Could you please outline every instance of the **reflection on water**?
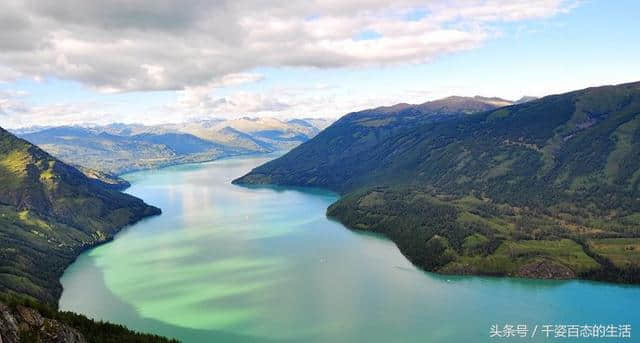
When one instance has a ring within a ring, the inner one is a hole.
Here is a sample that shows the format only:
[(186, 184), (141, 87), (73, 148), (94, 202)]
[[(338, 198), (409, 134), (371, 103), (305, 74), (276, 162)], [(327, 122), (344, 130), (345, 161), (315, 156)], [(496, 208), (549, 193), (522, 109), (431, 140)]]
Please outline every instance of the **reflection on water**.
[(230, 181), (264, 162), (267, 158), (253, 157), (229, 159), (205, 164), (179, 166), (127, 175), (133, 186), (128, 191), (163, 209), (162, 215), (141, 222), (122, 232), (114, 241), (83, 254), (66, 272), (62, 280), (65, 290), (59, 305), (63, 309), (81, 312), (93, 317), (125, 324), (135, 329), (176, 337), (188, 342), (230, 341), (391, 342), (488, 342), (490, 324), (514, 324), (631, 323), (639, 317), (640, 293), (638, 288), (577, 281), (567, 282), (435, 275), (419, 271), (402, 256), (393, 243), (376, 235), (353, 232), (326, 218), (325, 209), (338, 198), (334, 193), (317, 190), (233, 186)]

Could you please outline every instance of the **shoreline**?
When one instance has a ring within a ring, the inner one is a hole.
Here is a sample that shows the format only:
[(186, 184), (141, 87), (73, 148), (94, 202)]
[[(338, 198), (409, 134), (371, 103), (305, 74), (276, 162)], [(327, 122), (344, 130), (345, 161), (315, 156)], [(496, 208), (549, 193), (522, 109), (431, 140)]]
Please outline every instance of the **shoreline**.
[[(341, 226), (336, 227), (332, 224), (330, 227), (340, 230), (348, 230), (360, 234), (371, 234), (376, 236), (389, 243), (384, 243), (385, 249), (392, 249), (384, 251), (393, 251), (393, 249), (398, 249), (392, 254), (399, 257), (398, 261), (402, 260), (402, 266), (408, 266), (405, 268), (415, 275), (410, 277), (416, 277), (418, 281), (423, 277), (429, 278), (433, 277), (437, 278), (440, 282), (452, 282), (452, 285), (444, 285), (441, 287), (446, 287), (451, 289), (455, 287), (456, 282), (463, 284), (470, 282), (473, 284), (479, 283), (500, 284), (508, 286), (513, 282), (516, 285), (532, 285), (538, 287), (546, 286), (551, 287), (557, 286), (562, 288), (566, 283), (577, 282), (582, 282), (586, 281), (588, 284), (595, 282), (606, 287), (627, 287), (623, 284), (607, 283), (598, 282), (599, 281), (577, 279), (565, 280), (552, 280), (537, 278), (523, 278), (508, 276), (498, 276), (498, 278), (494, 275), (472, 274), (449, 274), (425, 271), (423, 268), (418, 267), (400, 250), (395, 242), (383, 234), (375, 232), (363, 230), (355, 230), (343, 224), (334, 217), (327, 217), (328, 220), (340, 222)], [(199, 168), (188, 168), (184, 170), (179, 168), (171, 171), (170, 173), (179, 173), (183, 172), (188, 173), (202, 171), (197, 175), (217, 175), (207, 173), (208, 168), (214, 168), (219, 169), (226, 168), (237, 165), (234, 163), (223, 163), (213, 167), (209, 167), (203, 166)], [(249, 188), (271, 188), (273, 187), (284, 190), (293, 190), (298, 189), (303, 191), (311, 188), (308, 187), (292, 187), (277, 185), (249, 185)], [(164, 180), (168, 180), (169, 171), (168, 174), (160, 173), (158, 181), (144, 183), (152, 186), (163, 184)], [(322, 206), (315, 207), (313, 213), (320, 214), (321, 217), (325, 217), (319, 211), (326, 210), (327, 206), (337, 200), (335, 199), (323, 203)], [(384, 278), (386, 274), (381, 270), (373, 265), (371, 271), (373, 273)], [(215, 178), (224, 184), (229, 184), (229, 180), (226, 178)], [(336, 194), (335, 192), (322, 188), (314, 188), (320, 191)], [(279, 195), (272, 191), (273, 195), (270, 199), (277, 200)], [(74, 287), (81, 287), (83, 284), (76, 281)], [(102, 298), (98, 295), (102, 293), (95, 293), (99, 296), (90, 295), (95, 299), (100, 299)], [(354, 245), (344, 247), (346, 249), (353, 250)], [(571, 287), (582, 285), (580, 283), (576, 283), (569, 287)], [(234, 168), (234, 172), (227, 173), (227, 175), (237, 174)], [(118, 238), (116, 233), (111, 239), (112, 240)], [(128, 228), (124, 228), (117, 234), (124, 232)], [(74, 288), (77, 291), (82, 293), (81, 288)], [(78, 312), (82, 313), (82, 307), (78, 307)], [(122, 263), (122, 260), (114, 260), (113, 262)], [(157, 174), (151, 173), (147, 176), (152, 177)], [(133, 326), (136, 321), (132, 321), (128, 323)], [(363, 256), (363, 254), (357, 251), (356, 249), (357, 255)], [(395, 265), (390, 265), (389, 268), (393, 268), (398, 267)], [(276, 206), (275, 211), (282, 211), (282, 208), (278, 209)], [(245, 185), (241, 184), (237, 186), (245, 188)], [(530, 283), (528, 281), (539, 281), (541, 282)], [(241, 256), (236, 251), (235, 256)], [(64, 297), (73, 296), (70, 293)], [(149, 223), (143, 225), (153, 225), (155, 224), (150, 223)], [(167, 212), (169, 212), (169, 205), (167, 205)], [(358, 266), (354, 264), (353, 268), (358, 268)], [(487, 278), (487, 281), (482, 281), (483, 278)], [(224, 198), (224, 193), (218, 195), (218, 196), (222, 195)], [(95, 313), (93, 312), (89, 311), (85, 313)], [(207, 275), (205, 272), (200, 275)], [(135, 240), (133, 240), (133, 245), (135, 245)], [(126, 325), (126, 321), (121, 322)], [(155, 332), (157, 331), (150, 330), (150, 332)], [(202, 163), (197, 163), (195, 165), (199, 165)], [(139, 178), (138, 180), (143, 180), (143, 178)], [(501, 280), (499, 281), (490, 281), (492, 280)], [(487, 276), (491, 276), (490, 280)], [(259, 225), (260, 222), (255, 222)], [(153, 247), (148, 247), (146, 249), (152, 248)], [(108, 242), (106, 240), (103, 244)], [(417, 267), (415, 269), (411, 266)], [(91, 293), (90, 289), (87, 290)], [(180, 226), (176, 226), (178, 229)], [(399, 251), (402, 254), (398, 254)], [(422, 287), (419, 284), (418, 287)]]
[(540, 277), (520, 275), (512, 275), (505, 273), (485, 273), (481, 271), (450, 272), (434, 270), (429, 270), (416, 263), (414, 258), (408, 254), (399, 246), (398, 242), (382, 232), (357, 228), (349, 225), (337, 216), (328, 215), (329, 209), (340, 201), (343, 197), (350, 193), (343, 193), (320, 187), (292, 186), (273, 184), (245, 182), (241, 181), (244, 176), (233, 180), (231, 184), (249, 188), (256, 187), (303, 188), (324, 190), (336, 194), (339, 198), (326, 209), (325, 214), (328, 218), (341, 224), (344, 228), (356, 232), (365, 233), (374, 233), (382, 236), (394, 244), (405, 258), (413, 265), (421, 271), (441, 275), (486, 277), (512, 279), (537, 280), (574, 281), (585, 281), (601, 283), (611, 285), (640, 285), (640, 270), (631, 269), (627, 270), (621, 269), (615, 266), (605, 257), (604, 257), (584, 247), (589, 245), (573, 237), (565, 237), (581, 246), (585, 254), (590, 257), (600, 265), (600, 268), (594, 269), (587, 272), (577, 273), (573, 276), (569, 277)]
[(62, 286), (61, 279), (66, 271), (73, 263), (77, 261), (78, 257), (92, 249), (102, 245), (113, 241), (118, 234), (125, 231), (132, 226), (138, 223), (151, 218), (162, 215), (162, 209), (151, 205), (148, 205), (158, 210), (157, 212), (142, 217), (115, 230), (115, 232), (103, 240), (93, 242), (89, 244), (80, 245), (77, 249), (74, 250), (74, 256), (66, 265), (58, 275), (56, 280), (60, 290), (56, 297), (55, 310), (59, 309), (59, 302), (65, 287)]
[[(56, 310), (59, 306), (59, 302), (64, 288), (60, 282), (61, 279), (67, 269), (83, 254), (94, 248), (111, 242), (120, 234), (124, 232), (131, 227), (143, 221), (148, 220), (154, 217), (162, 215), (162, 209), (152, 205), (148, 205), (158, 210), (158, 213), (154, 213), (140, 218), (119, 228), (111, 235), (103, 240), (93, 242), (90, 244), (82, 245), (75, 249), (73, 259), (69, 261), (57, 278), (58, 285), (60, 286), (60, 291), (56, 298), (57, 298), (55, 306)], [(234, 155), (226, 156), (206, 161), (178, 163), (159, 167), (148, 168), (127, 172), (123, 174), (116, 175), (117, 177), (121, 177), (139, 172), (155, 170), (160, 170), (177, 166), (186, 165), (197, 165), (209, 163), (231, 158), (254, 157), (267, 156), (272, 154), (276, 155), (286, 153), (283, 151), (275, 151), (277, 152), (263, 153), (255, 153)], [(126, 190), (130, 188), (131, 184), (129, 186), (119, 191), (123, 193), (129, 194)], [(140, 199), (144, 201), (146, 199)]]
[[(434, 270), (429, 270), (415, 263), (414, 259), (401, 249), (397, 242), (384, 233), (355, 228), (345, 223), (339, 217), (327, 215), (327, 217), (339, 223), (349, 230), (356, 232), (361, 232), (374, 233), (382, 236), (394, 244), (400, 252), (410, 263), (423, 272), (463, 277), (467, 276), (486, 277), (509, 279), (536, 280), (569, 281), (586, 281), (610, 285), (623, 286), (636, 286), (640, 285), (640, 280), (622, 281), (614, 279), (614, 276), (623, 275), (629, 277), (636, 277), (640, 275), (640, 271), (632, 270), (624, 270), (614, 266), (608, 259), (593, 252), (589, 249), (583, 249), (586, 254), (595, 260), (602, 267), (583, 273), (578, 273), (573, 277), (541, 277), (517, 275), (511, 275), (503, 273), (465, 272), (450, 272)], [(582, 246), (578, 240), (567, 238), (571, 240)], [(603, 274), (605, 277), (598, 277)], [(597, 257), (592, 256), (593, 253)]]
[[(162, 164), (146, 168), (135, 168), (112, 174), (113, 176), (121, 178), (126, 175), (138, 172), (156, 170), (160, 170), (176, 166), (184, 165), (188, 165), (192, 164), (195, 165), (213, 162), (226, 159), (239, 157), (266, 156), (274, 154), (283, 154), (288, 151), (277, 150), (279, 151), (267, 152), (263, 153), (257, 152), (225, 155), (211, 159), (206, 159), (197, 161), (171, 162), (166, 164)], [(130, 187), (129, 185), (125, 190)]]

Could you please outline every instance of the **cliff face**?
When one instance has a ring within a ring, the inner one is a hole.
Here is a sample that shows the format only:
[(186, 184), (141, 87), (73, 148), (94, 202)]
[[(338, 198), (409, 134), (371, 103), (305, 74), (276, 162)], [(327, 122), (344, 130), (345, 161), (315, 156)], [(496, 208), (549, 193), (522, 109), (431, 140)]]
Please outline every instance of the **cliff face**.
[(87, 341), (81, 333), (75, 329), (54, 319), (46, 318), (36, 310), (25, 306), (19, 306), (12, 308), (0, 302), (0, 343), (14, 343), (27, 341), (34, 341), (46, 343), (56, 343), (60, 342), (71, 343), (83, 343)]

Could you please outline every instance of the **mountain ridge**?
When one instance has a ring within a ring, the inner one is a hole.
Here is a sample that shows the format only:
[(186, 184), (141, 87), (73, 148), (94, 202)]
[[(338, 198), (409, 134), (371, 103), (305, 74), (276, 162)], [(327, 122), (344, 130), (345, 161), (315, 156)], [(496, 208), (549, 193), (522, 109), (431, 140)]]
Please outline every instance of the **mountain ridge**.
[[(356, 130), (354, 134), (361, 136), (348, 138), (347, 132), (343, 130), (337, 138), (345, 138), (347, 142), (341, 142), (349, 147), (353, 146), (357, 148), (355, 151), (347, 150), (351, 157), (366, 158), (364, 155), (359, 157), (362, 148), (366, 149), (369, 145), (374, 144), (386, 138), (394, 135), (396, 131), (406, 129), (420, 124), (465, 117), (470, 114), (497, 108), (498, 106), (484, 100), (491, 98), (454, 96), (414, 105), (400, 104), (348, 113), (316, 136), (313, 140), (323, 139), (329, 129), (340, 130), (344, 127), (347, 131), (353, 129), (350, 125), (359, 128), (365, 128), (366, 133)], [(320, 143), (313, 147), (319, 150), (317, 154), (307, 152), (299, 153), (301, 147), (309, 147), (303, 144), (283, 156), (278, 160), (293, 158), (305, 158), (304, 154), (313, 160), (317, 157), (327, 155), (329, 151), (319, 151), (324, 148)], [(340, 191), (341, 176), (336, 176), (334, 181), (329, 181), (325, 184), (313, 184), (313, 186), (324, 186), (336, 191)], [(251, 180), (239, 179), (237, 181), (251, 182)], [(258, 176), (256, 172), (248, 175)], [(300, 184), (296, 186), (305, 186), (305, 184)]]

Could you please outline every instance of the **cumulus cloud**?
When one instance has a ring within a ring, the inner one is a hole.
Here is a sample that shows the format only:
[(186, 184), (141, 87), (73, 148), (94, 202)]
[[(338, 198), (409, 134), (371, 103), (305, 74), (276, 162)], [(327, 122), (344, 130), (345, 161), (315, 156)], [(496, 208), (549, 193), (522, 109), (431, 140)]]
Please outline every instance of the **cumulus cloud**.
[(246, 115), (267, 114), (273, 115), (291, 108), (291, 104), (271, 92), (262, 92), (260, 93), (239, 91), (225, 97), (216, 97), (213, 93), (185, 90), (179, 98), (176, 104), (168, 105), (165, 110), (170, 113), (183, 119), (187, 119), (211, 117), (231, 117), (246, 114)]
[[(321, 0), (299, 1), (272, 0), (268, 1), (238, 0), (201, 1), (141, 0), (137, 1), (119, 0), (94, 1), (76, 0), (41, 1), (37, 0), (4, 0), (0, 5), (0, 78), (33, 77), (43, 78), (50, 77), (78, 81), (102, 91), (113, 92), (148, 90), (181, 90), (204, 93), (227, 82), (243, 82), (260, 80), (248, 72), (260, 67), (299, 66), (325, 68), (366, 66), (387, 64), (425, 62), (444, 54), (474, 48), (492, 36), (491, 24), (498, 22), (547, 17), (568, 9), (573, 4), (563, 0), (461, 0), (457, 1), (373, 0)], [(376, 32), (376, 39), (360, 40), (356, 38), (363, 32)], [(424, 15), (408, 22), (408, 16), (418, 11)], [(282, 108), (282, 104), (263, 102), (265, 107)], [(234, 99), (225, 99), (228, 106)]]

